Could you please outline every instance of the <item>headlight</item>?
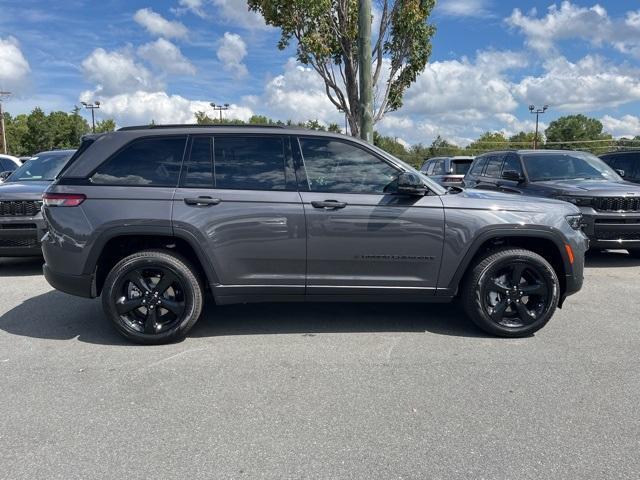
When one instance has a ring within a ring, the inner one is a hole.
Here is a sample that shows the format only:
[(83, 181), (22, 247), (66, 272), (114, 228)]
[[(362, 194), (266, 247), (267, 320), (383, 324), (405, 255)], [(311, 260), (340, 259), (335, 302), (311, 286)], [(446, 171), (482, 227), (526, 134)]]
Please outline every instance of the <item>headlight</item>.
[(568, 202), (578, 206), (588, 206), (592, 205), (593, 198), (588, 197), (566, 196), (557, 196), (556, 199)]
[(582, 223), (582, 218), (583, 218), (581, 214), (577, 214), (573, 215), (569, 215), (565, 217), (572, 229), (576, 230), (580, 230)]

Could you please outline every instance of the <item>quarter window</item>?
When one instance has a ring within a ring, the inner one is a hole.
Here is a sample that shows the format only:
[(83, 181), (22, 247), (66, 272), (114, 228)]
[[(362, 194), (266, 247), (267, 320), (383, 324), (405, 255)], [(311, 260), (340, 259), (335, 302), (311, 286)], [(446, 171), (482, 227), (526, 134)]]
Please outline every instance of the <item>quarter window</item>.
[(100, 185), (121, 185), (167, 187), (176, 187), (178, 179), (185, 145), (186, 137), (171, 137), (169, 138), (148, 138), (134, 141), (101, 165), (91, 177), (91, 182)]
[(326, 192), (366, 194), (384, 194), (397, 178), (399, 171), (382, 160), (362, 149), (347, 143), (333, 139), (313, 138), (299, 138), (310, 191), (321, 192)]
[(214, 160), (215, 188), (226, 189), (262, 190), (282, 190), (286, 189), (285, 170), (285, 152), (284, 139), (280, 137), (265, 137), (217, 136), (214, 142)]

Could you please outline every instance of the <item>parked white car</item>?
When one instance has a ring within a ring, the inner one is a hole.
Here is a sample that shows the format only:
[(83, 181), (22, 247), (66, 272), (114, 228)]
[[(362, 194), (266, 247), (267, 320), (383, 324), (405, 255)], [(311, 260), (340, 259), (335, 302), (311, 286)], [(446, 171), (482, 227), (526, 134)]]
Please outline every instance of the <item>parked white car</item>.
[(4, 182), (8, 174), (3, 172), (12, 172), (18, 168), (22, 164), (18, 158), (13, 156), (0, 154), (0, 183)]

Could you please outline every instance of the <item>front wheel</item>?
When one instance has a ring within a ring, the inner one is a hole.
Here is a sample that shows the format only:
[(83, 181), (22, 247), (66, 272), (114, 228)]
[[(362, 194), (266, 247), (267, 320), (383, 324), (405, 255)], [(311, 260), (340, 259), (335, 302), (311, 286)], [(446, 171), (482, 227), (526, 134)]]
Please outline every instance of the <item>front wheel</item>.
[(475, 324), (488, 333), (505, 337), (521, 337), (528, 336), (539, 330), (551, 319), (558, 305), (560, 290), (558, 278), (552, 266), (540, 255), (525, 249), (507, 248), (489, 253), (476, 261), (466, 278), (461, 291), (462, 301), (466, 312)]
[(106, 278), (102, 294), (102, 302), (105, 313), (120, 333), (128, 339), (141, 344), (165, 344), (182, 339), (198, 320), (202, 309), (203, 297), (202, 288), (194, 269), (186, 259), (172, 252), (159, 250), (149, 250), (132, 254), (116, 264)]

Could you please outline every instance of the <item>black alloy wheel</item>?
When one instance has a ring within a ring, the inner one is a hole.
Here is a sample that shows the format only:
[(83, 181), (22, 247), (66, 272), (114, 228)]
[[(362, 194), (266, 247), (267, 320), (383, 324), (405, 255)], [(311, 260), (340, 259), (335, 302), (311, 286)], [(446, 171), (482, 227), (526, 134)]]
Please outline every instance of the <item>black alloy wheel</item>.
[(168, 250), (146, 250), (131, 255), (121, 260), (110, 272), (105, 280), (102, 295), (103, 308), (107, 316), (122, 335), (135, 342), (146, 344), (162, 344), (182, 339), (198, 320), (202, 309), (203, 299), (203, 290), (195, 268), (183, 256)]
[(467, 273), (461, 289), (461, 299), (466, 312), (476, 325), (488, 333), (508, 337), (522, 337), (530, 335), (544, 326), (553, 315), (559, 302), (560, 286), (555, 270), (541, 255), (528, 250), (509, 247), (490, 252), (478, 258)]

